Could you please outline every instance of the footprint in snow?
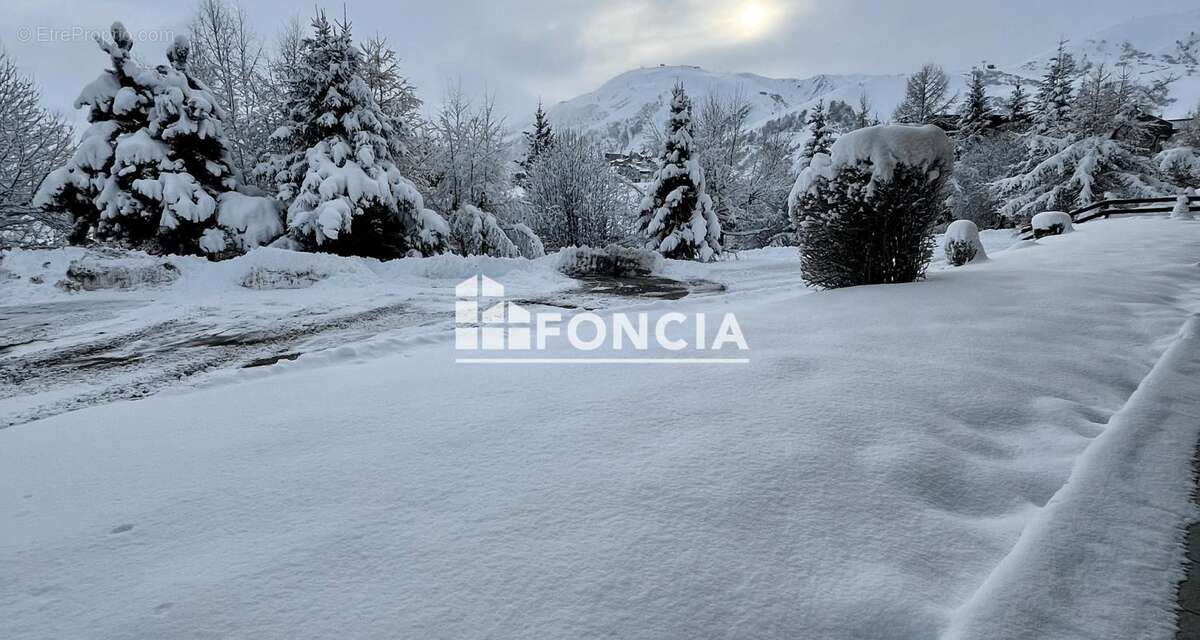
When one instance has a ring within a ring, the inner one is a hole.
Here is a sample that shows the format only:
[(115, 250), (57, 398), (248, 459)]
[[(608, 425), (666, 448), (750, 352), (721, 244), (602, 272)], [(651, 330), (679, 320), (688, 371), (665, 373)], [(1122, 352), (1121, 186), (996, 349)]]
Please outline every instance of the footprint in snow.
[(117, 526), (110, 530), (110, 534), (119, 534), (127, 532), (133, 529), (135, 525), (126, 523)]

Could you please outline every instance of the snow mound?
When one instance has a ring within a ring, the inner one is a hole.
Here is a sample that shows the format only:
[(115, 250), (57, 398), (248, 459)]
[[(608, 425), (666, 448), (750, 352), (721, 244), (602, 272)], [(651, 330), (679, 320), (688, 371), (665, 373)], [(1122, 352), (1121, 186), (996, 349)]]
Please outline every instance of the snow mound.
[(63, 277), (56, 286), (67, 291), (91, 291), (111, 289), (130, 289), (169, 284), (179, 279), (181, 274), (179, 267), (167, 260), (143, 255), (127, 255), (118, 257), (88, 252), (82, 257), (71, 261)]
[(218, 224), (232, 236), (233, 245), (239, 252), (245, 252), (268, 243), (284, 234), (282, 206), (279, 201), (270, 197), (250, 195), (237, 192), (225, 192), (218, 197)]
[(611, 276), (615, 277), (646, 276), (661, 270), (663, 259), (659, 253), (650, 250), (626, 248), (615, 244), (611, 244), (602, 249), (590, 247), (569, 247), (560, 251), (557, 257), (557, 266), (558, 270), (572, 277), (595, 276)]
[(1031, 224), (1034, 231), (1035, 237), (1041, 237), (1047, 235), (1058, 235), (1073, 232), (1072, 217), (1067, 213), (1059, 211), (1050, 211), (1036, 214), (1031, 220)]

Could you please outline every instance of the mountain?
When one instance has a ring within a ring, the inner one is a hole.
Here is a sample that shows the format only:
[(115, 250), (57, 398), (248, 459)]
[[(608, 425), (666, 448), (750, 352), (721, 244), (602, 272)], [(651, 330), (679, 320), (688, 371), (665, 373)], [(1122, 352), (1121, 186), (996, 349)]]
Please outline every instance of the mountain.
[[(773, 126), (794, 130), (802, 140), (802, 118), (819, 101), (840, 101), (856, 107), (861, 95), (866, 94), (877, 117), (886, 121), (903, 97), (906, 75), (819, 75), (804, 79), (771, 78), (749, 73), (716, 72), (698, 67), (662, 65), (631, 70), (612, 78), (595, 91), (555, 104), (548, 109), (549, 118), (556, 127), (578, 129), (599, 135), (610, 141), (614, 150), (633, 151), (645, 144), (647, 123), (665, 122), (672, 84), (682, 82), (697, 106), (713, 93), (726, 96), (741, 91), (751, 105), (749, 124), (755, 130)], [(1146, 77), (1178, 76), (1171, 88), (1174, 101), (1161, 115), (1168, 118), (1182, 118), (1200, 102), (1200, 10), (1185, 13), (1133, 19), (1069, 44), (1069, 49), (1080, 61), (1081, 69), (1101, 61), (1129, 64), (1136, 74)], [(1021, 80), (1029, 94), (1035, 93), (1037, 80), (1055, 51), (1051, 50), (1010, 68), (991, 66), (985, 71), (991, 97), (1005, 99), (1016, 81)], [(969, 69), (946, 64), (953, 92), (963, 96)]]

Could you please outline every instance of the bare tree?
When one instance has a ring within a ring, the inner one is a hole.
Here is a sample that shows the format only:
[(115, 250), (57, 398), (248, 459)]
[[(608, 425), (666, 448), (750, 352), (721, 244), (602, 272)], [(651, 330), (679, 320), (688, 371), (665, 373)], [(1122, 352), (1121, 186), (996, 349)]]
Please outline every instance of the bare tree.
[(474, 205), (486, 211), (493, 211), (507, 203), (509, 180), (507, 164), (507, 144), (504, 133), (504, 119), (496, 114), (494, 96), (485, 94), (478, 105), (473, 104), (459, 85), (455, 84), (448, 89), (445, 101), (431, 126), (434, 148), (432, 159), (434, 169), (429, 186), (431, 203), (447, 212), (454, 211), (465, 205)]
[(750, 137), (747, 125), (752, 106), (740, 88), (727, 98), (711, 91), (703, 102), (695, 126), (695, 133), (699, 161), (704, 171), (709, 195), (713, 199), (723, 236), (736, 228), (745, 204), (746, 162), (750, 152)]
[(957, 95), (949, 95), (949, 79), (942, 67), (928, 62), (916, 73), (909, 77), (907, 81), (905, 97), (894, 113), (893, 118), (897, 123), (918, 124), (928, 124), (935, 116), (948, 112), (950, 108), (957, 100)]
[(41, 107), (39, 90), (31, 78), (20, 73), (15, 63), (4, 50), (0, 48), (0, 248), (7, 246), (44, 246), (60, 242), (71, 229), (70, 217), (59, 212), (42, 211), (29, 204), (46, 175), (67, 161), (73, 150), (72, 126), (64, 118)]
[(532, 215), (530, 224), (548, 247), (580, 246), (601, 246), (624, 237), (632, 231), (632, 209), (635, 193), (622, 183), (604, 158), (604, 148), (593, 138), (573, 130), (562, 130), (557, 133), (555, 144), (541, 155), (531, 167), (528, 179), (528, 200)]
[(255, 33), (243, 8), (228, 0), (200, 0), (190, 25), (192, 45), (189, 67), (215, 94), (224, 112), (225, 129), (230, 141), (234, 164), (244, 176), (249, 177), (261, 156), (268, 148), (268, 137), (273, 129), (269, 111), (272, 87), (268, 80), (269, 62), (263, 43)]

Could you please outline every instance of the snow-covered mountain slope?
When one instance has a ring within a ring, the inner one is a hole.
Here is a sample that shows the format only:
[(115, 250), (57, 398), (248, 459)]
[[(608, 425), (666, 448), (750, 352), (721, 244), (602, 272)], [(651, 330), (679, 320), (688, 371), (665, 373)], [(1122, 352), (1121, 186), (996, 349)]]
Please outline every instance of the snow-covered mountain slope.
[[(1110, 66), (1126, 64), (1136, 76), (1144, 78), (1176, 77), (1170, 92), (1175, 101), (1164, 110), (1164, 118), (1184, 118), (1200, 101), (1200, 9), (1188, 12), (1135, 18), (1101, 31), (1091, 36), (1068, 43), (1068, 49), (1075, 57), (1081, 69), (1103, 62)], [(1054, 55), (1054, 50), (1048, 50), (1021, 65), (1017, 72), (1023, 75), (1036, 77), (1043, 71), (1045, 61)]]
[[(754, 74), (711, 71), (696, 66), (663, 66), (634, 69), (616, 76), (594, 91), (557, 104), (549, 109), (549, 117), (556, 126), (574, 128), (598, 134), (610, 140), (614, 148), (633, 151), (644, 144), (647, 122), (659, 123), (665, 120), (672, 84), (682, 82), (697, 105), (711, 94), (730, 95), (741, 90), (752, 106), (750, 126), (756, 130), (770, 125), (799, 129), (795, 121), (820, 100), (828, 104), (836, 100), (856, 107), (861, 95), (866, 94), (877, 117), (887, 120), (904, 95), (905, 75), (819, 75), (804, 79), (770, 78)], [(1200, 10), (1185, 13), (1133, 19), (1071, 43), (1070, 50), (1079, 58), (1081, 69), (1103, 60), (1112, 66), (1125, 61), (1142, 77), (1177, 76), (1171, 92), (1175, 100), (1161, 115), (1170, 118), (1184, 117), (1200, 100)], [(1021, 80), (1031, 95), (1053, 52), (1052, 48), (1022, 63), (986, 68), (989, 94), (999, 99), (1007, 97), (1015, 81)], [(958, 61), (940, 61), (951, 77), (951, 92), (963, 95), (969, 67)]]

